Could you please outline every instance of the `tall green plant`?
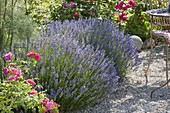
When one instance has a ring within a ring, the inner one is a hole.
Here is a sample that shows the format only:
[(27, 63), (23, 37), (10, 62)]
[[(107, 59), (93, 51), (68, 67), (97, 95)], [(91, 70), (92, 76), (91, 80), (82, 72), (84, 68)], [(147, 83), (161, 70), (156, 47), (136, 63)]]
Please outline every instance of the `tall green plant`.
[(29, 43), (29, 38), (33, 35), (33, 31), (34, 33), (36, 27), (31, 18), (27, 15), (25, 15), (25, 13), (27, 10), (27, 8), (25, 2), (21, 1), (13, 0), (9, 1), (5, 0), (5, 1), (2, 0), (1, 9), (1, 24), (0, 28), (1, 32), (1, 43), (3, 42), (4, 47), (7, 51), (12, 49), (12, 45), (16, 42), (21, 42), (21, 40), (27, 40)]
[[(25, 1), (11, 0), (0, 0), (0, 56), (2, 56), (2, 50), (11, 51), (12, 47), (15, 42), (17, 42), (21, 43), (23, 39), (24, 40), (27, 40), (27, 44), (29, 43), (29, 39), (33, 34), (35, 30), (35, 25), (32, 20), (29, 16), (25, 15), (26, 9), (27, 8), (26, 5), (28, 5), (23, 2)], [(0, 64), (0, 69), (2, 69), (2, 66), (3, 62), (1, 59)], [(1, 74), (0, 74), (1, 77), (3, 75)], [(27, 46), (25, 45), (24, 45), (25, 47)]]
[(0, 2), (1, 3), (0, 6), (0, 52), (2, 50), (4, 37), (3, 36), (4, 28), (4, 24), (6, 13), (7, 0), (4, 1), (2, 0)]
[[(7, 0), (5, 0), (5, 2), (2, 0), (0, 0), (0, 56), (2, 56), (1, 52), (3, 48), (3, 44), (4, 36), (3, 38), (4, 25), (3, 21), (5, 20), (6, 8), (7, 7), (5, 7), (4, 14), (2, 11), (4, 7), (3, 7), (5, 3), (5, 6), (6, 6), (7, 2)], [(0, 58), (0, 70), (2, 70), (3, 64), (3, 60), (4, 59)], [(0, 78), (2, 81), (2, 72), (0, 72)]]

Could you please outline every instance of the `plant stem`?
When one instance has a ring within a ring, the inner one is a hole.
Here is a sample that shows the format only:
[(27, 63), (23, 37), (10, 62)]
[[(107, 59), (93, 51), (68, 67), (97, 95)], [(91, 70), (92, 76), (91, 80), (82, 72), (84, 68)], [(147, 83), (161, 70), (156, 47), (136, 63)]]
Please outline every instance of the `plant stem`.
[(11, 34), (10, 47), (10, 52), (12, 49), (12, 43), (14, 35), (14, 31), (13, 33), (14, 29), (13, 25), (14, 11), (14, 0), (12, 0), (11, 5), (12, 6), (11, 9)]

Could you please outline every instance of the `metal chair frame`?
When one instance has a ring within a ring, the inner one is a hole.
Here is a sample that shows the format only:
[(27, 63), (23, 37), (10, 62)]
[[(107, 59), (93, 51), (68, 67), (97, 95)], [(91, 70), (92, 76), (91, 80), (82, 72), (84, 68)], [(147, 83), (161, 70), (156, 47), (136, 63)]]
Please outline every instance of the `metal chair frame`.
[[(148, 80), (148, 71), (150, 67), (150, 65), (152, 61), (153, 43), (152, 45), (153, 34), (157, 35), (155, 36), (163, 37), (165, 44), (166, 61), (166, 83), (159, 87), (153, 90), (152, 90), (151, 94), (151, 98), (152, 98), (153, 92), (163, 87), (169, 83), (170, 81), (170, 79), (168, 77), (168, 47), (170, 44), (170, 30), (169, 30), (170, 28), (168, 29), (164, 29), (170, 27), (170, 18), (170, 14), (166, 13), (167, 12), (167, 8), (164, 7), (167, 7), (168, 1), (169, 0), (146, 0), (149, 2), (145, 2), (151, 4), (146, 7), (153, 10), (151, 10), (148, 11), (147, 14), (149, 14), (150, 18), (150, 27), (151, 25), (150, 34), (151, 41), (150, 57), (147, 69), (145, 71), (146, 82), (146, 86), (147, 86)], [(159, 30), (154, 30), (153, 27), (154, 26), (159, 27), (163, 28)], [(163, 4), (165, 6), (160, 6)], [(165, 9), (160, 9), (160, 8), (164, 8)], [(155, 9), (152, 9), (153, 7)]]

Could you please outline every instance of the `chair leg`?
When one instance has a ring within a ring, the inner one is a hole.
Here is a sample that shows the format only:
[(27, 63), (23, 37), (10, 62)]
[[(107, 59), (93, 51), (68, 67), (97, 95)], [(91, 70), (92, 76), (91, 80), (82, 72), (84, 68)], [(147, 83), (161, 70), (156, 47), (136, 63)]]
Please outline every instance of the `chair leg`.
[(153, 97), (153, 93), (157, 90), (167, 85), (167, 87), (170, 81), (170, 78), (168, 81), (168, 44), (166, 43), (165, 47), (166, 45), (166, 83), (159, 87), (154, 89), (154, 90), (151, 91), (151, 93), (150, 97), (152, 98)]
[(152, 61), (152, 56), (153, 48), (152, 39), (152, 35), (151, 33), (150, 45), (151, 43), (150, 53), (150, 57), (147, 69), (145, 70), (145, 74), (144, 75), (146, 79), (146, 84), (145, 82), (147, 88), (148, 80), (148, 73), (150, 66), (150, 65)]
[[(168, 44), (166, 44), (166, 81), (168, 81)], [(168, 87), (168, 84), (167, 85)]]

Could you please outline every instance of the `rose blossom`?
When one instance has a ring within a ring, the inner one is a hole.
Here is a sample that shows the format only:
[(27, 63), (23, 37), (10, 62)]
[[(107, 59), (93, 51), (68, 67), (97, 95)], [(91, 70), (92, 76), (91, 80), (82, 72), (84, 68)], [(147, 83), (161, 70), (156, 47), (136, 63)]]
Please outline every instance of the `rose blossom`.
[(31, 79), (27, 79), (26, 81), (32, 85), (36, 85), (36, 83)]
[(17, 70), (16, 68), (12, 68), (9, 70), (10, 74), (16, 74)]
[(5, 58), (6, 61), (10, 60), (13, 55), (10, 51), (9, 53), (6, 54), (4, 58)]
[(15, 76), (10, 76), (6, 79), (10, 81), (15, 79)]
[(33, 51), (32, 51), (28, 53), (27, 56), (33, 58), (34, 58), (39, 61), (40, 59), (40, 55), (37, 53)]
[(9, 71), (8, 72), (8, 68), (4, 67), (3, 70), (4, 74), (7, 75)]
[(78, 12), (75, 12), (73, 16), (76, 18), (80, 16), (79, 15)]
[(36, 94), (37, 92), (34, 88), (28, 93), (31, 94)]

